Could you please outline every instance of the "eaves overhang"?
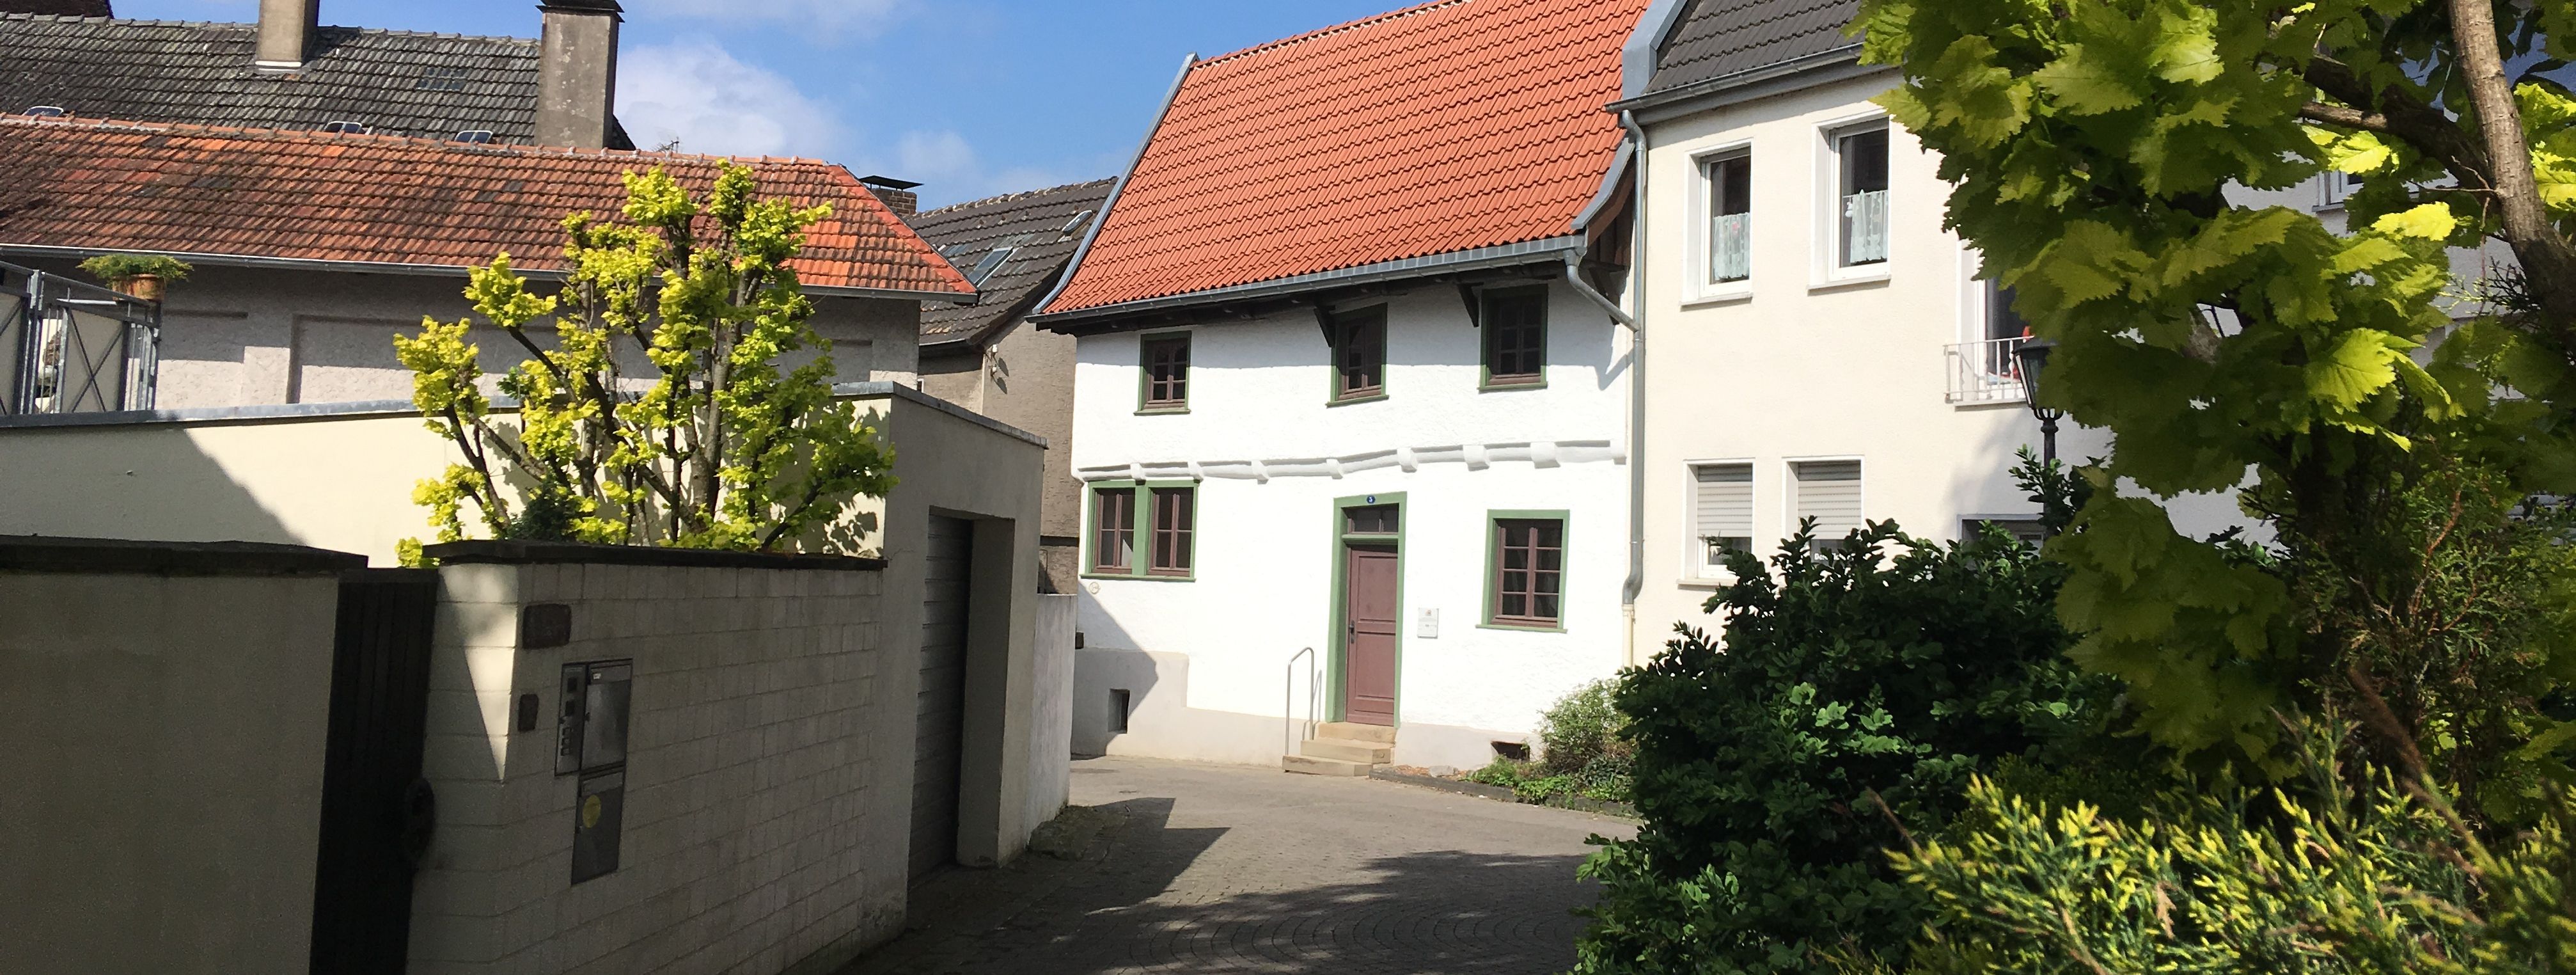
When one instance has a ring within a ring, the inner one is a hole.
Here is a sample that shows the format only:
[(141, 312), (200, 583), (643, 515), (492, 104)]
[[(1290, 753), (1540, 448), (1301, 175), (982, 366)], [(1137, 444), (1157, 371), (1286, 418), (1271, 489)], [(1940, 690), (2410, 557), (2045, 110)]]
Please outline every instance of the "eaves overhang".
[[(92, 248), (0, 243), (0, 254), (76, 259), (112, 254), (129, 254), (172, 257), (192, 264), (262, 269), (452, 277), (466, 277), (471, 267), (458, 265), (352, 261), (122, 248)], [(973, 293), (836, 286), (804, 284), (801, 289), (808, 295), (913, 301), (970, 302), (978, 297)], [(568, 278), (568, 272), (548, 269), (513, 268), (516, 272), (536, 280), (559, 281)]]
[(1861, 64), (1861, 45), (1856, 42), (1822, 52), (1652, 92), (1615, 102), (1605, 107), (1609, 112), (1633, 111), (1641, 124), (1649, 124), (1712, 108), (1894, 70), (1893, 66)]
[(1567, 253), (1582, 253), (1587, 247), (1588, 237), (1578, 234), (1404, 259), (1072, 311), (1028, 316), (1028, 320), (1046, 330), (1070, 335), (1095, 330), (1114, 330), (1119, 319), (1194, 308), (1289, 298), (1307, 293), (1412, 279), (1562, 261)]

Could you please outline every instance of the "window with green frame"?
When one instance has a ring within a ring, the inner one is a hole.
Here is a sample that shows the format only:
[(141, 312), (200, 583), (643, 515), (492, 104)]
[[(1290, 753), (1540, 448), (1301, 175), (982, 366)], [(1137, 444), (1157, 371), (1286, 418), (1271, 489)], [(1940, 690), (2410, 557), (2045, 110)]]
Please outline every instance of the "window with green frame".
[(1484, 386), (1490, 387), (1544, 386), (1548, 289), (1541, 286), (1488, 290), (1482, 293), (1480, 322), (1483, 333)]
[(1495, 627), (1552, 630), (1562, 629), (1563, 587), (1566, 519), (1560, 512), (1497, 512), (1492, 518), (1487, 578), (1486, 625)]
[(1188, 332), (1146, 336), (1140, 342), (1140, 412), (1178, 412), (1187, 410), (1191, 338)]
[(1106, 482), (1092, 485), (1087, 575), (1105, 577), (1133, 577), (1186, 580), (1194, 575), (1196, 487), (1193, 483), (1165, 483)]

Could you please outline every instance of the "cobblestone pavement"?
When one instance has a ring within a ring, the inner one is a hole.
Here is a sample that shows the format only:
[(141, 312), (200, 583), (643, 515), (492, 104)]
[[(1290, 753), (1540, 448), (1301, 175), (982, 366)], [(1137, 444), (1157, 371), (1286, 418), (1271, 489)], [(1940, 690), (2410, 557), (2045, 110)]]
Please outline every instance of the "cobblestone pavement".
[(1072, 802), (1116, 815), (1088, 817), (1101, 825), (1087, 840), (1075, 831), (1079, 860), (1032, 854), (1001, 870), (951, 870), (913, 892), (913, 929), (841, 973), (1085, 975), (1154, 972), (1541, 973), (1569, 968), (1580, 921), (1570, 910), (1592, 901), (1593, 885), (1574, 877), (1590, 834), (1629, 837), (1635, 827), (1616, 818), (1467, 797), (1383, 781), (1289, 775), (1275, 770), (1109, 758), (1075, 763)]

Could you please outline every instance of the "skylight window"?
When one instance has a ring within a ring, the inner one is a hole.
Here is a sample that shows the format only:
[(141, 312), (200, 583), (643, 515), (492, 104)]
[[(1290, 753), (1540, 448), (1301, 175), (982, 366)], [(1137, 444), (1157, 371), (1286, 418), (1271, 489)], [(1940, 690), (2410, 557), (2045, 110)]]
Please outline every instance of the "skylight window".
[(64, 107), (52, 105), (38, 105), (28, 108), (24, 114), (33, 117), (62, 117), (68, 114)]
[(495, 133), (490, 130), (467, 130), (458, 132), (452, 140), (459, 143), (478, 144), (487, 144), (494, 141)]
[(370, 132), (370, 126), (363, 122), (343, 120), (329, 121), (323, 127), (323, 132), (338, 134), (366, 134)]
[(1016, 247), (1004, 246), (995, 249), (985, 255), (968, 275), (970, 282), (980, 289), (986, 280), (1008, 261), (1016, 251)]
[(1080, 212), (1065, 224), (1060, 232), (1060, 236), (1071, 236), (1083, 230), (1096, 211), (1087, 209)]

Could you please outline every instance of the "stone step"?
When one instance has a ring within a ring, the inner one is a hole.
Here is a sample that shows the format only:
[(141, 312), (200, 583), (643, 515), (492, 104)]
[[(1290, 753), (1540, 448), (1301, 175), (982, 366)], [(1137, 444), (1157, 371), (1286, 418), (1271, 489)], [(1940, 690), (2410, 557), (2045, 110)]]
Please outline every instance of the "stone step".
[(1372, 767), (1368, 763), (1353, 762), (1327, 758), (1319, 758), (1302, 755), (1283, 755), (1283, 770), (1292, 773), (1346, 777), (1364, 777), (1370, 773)]
[(1390, 762), (1392, 747), (1386, 744), (1328, 737), (1307, 740), (1301, 744), (1299, 751), (1303, 756), (1374, 764)]
[(1343, 722), (1327, 722), (1319, 726), (1318, 737), (1343, 739), (1392, 745), (1396, 740), (1396, 728), (1389, 726)]

